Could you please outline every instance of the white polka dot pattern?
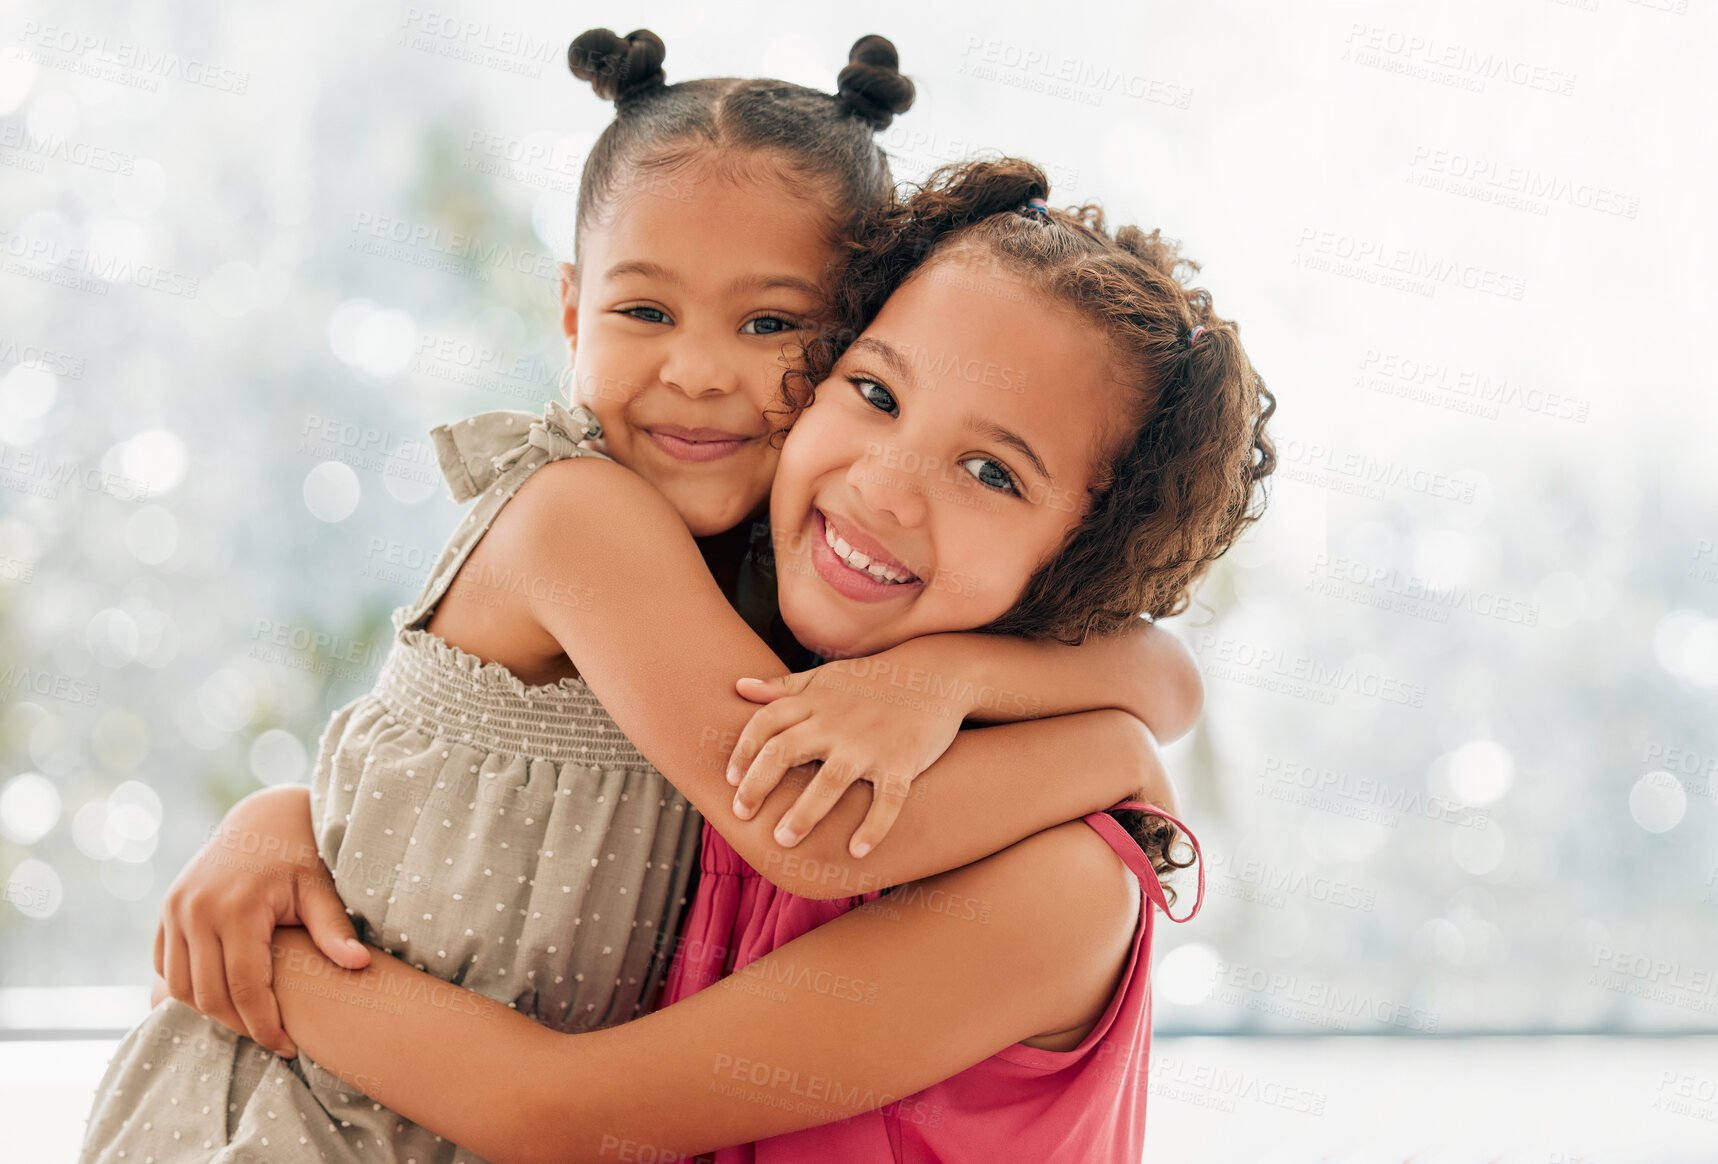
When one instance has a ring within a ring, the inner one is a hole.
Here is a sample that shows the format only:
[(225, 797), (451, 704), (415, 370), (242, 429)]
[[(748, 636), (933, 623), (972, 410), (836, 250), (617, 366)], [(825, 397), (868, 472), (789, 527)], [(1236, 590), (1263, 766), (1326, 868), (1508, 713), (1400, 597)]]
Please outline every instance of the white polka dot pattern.
[[(396, 642), (373, 691), (338, 710), (323, 734), (311, 798), (318, 843), (361, 938), (436, 976), (505, 1003), (556, 1029), (586, 1030), (627, 1021), (655, 1000), (698, 859), (701, 820), (679, 792), (648, 764), (581, 681), (532, 688), (421, 629), (461, 564), (525, 476), (572, 446), (565, 434), (538, 439), (499, 469), (525, 430), (543, 427), (526, 413), (489, 413), (435, 433), (444, 471), (479, 501), (440, 559), (420, 600), (395, 614)], [(476, 1157), (372, 1101), (303, 1055), (289, 1062), (176, 1002), (168, 1001), (122, 1042), (97, 1093), (81, 1164), (279, 1161), (289, 1164), (482, 1164)]]

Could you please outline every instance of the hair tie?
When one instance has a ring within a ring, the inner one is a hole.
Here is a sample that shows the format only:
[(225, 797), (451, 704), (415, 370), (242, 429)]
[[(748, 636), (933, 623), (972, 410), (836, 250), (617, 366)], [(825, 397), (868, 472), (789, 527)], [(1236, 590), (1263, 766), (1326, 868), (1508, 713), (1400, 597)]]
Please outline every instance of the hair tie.
[(1040, 197), (1031, 197), (1026, 200), (1021, 212), (1030, 216), (1038, 217), (1049, 222), (1049, 214), (1047, 205), (1044, 199)]
[(1206, 329), (1203, 325), (1195, 326), (1188, 334), (1187, 342), (1188, 348), (1192, 348), (1200, 335), (1204, 333)]

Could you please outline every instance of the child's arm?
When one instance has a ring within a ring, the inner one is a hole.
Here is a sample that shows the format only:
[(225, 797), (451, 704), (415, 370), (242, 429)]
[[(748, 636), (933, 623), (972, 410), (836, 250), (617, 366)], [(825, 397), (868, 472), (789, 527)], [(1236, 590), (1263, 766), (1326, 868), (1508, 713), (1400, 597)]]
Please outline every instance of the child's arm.
[(1076, 648), (1057, 641), (1034, 641), (982, 633), (937, 634), (909, 641), (878, 656), (959, 678), (964, 690), (975, 693), (969, 719), (997, 723), (1108, 707), (1127, 712), (1147, 725), (1160, 743), (1170, 743), (1191, 729), (1203, 704), (1202, 678), (1190, 651), (1177, 637), (1144, 619), (1108, 636), (1090, 636)]
[[(329, 965), (298, 930), (277, 930), (274, 963), (286, 1028), (306, 1054), (390, 1108), (498, 1164), (671, 1158), (839, 1120), (908, 1097), (1024, 1039), (1085, 1026), (1104, 1012), (1126, 963), (1140, 915), (1139, 884), (1100, 837), (1078, 821), (1045, 831), (992, 856), (844, 914), (679, 1003), (615, 1027), (586, 1034), (561, 1034), (504, 1005), (419, 972), (378, 950), (371, 969), (345, 975)], [(932, 1116), (907, 1100), (902, 1115), (913, 1120)]]
[(1177, 738), (1192, 726), (1202, 701), (1202, 682), (1190, 652), (1177, 639), (1153, 624), (1138, 621), (1114, 635), (1089, 638), (1079, 647), (978, 633), (928, 635), (868, 657), (835, 661), (815, 669), (775, 679), (743, 679), (739, 694), (768, 706), (754, 714), (735, 748), (727, 779), (738, 786), (735, 810), (745, 818), (792, 766), (821, 761), (817, 775), (777, 827), (785, 839), (810, 833), (851, 784), (863, 778), (873, 786), (871, 808), (849, 846), (855, 857), (865, 856), (891, 829), (918, 776), (949, 749), (963, 720), (1007, 722), (1109, 707), (1139, 718), (1160, 741)]
[[(1107, 807), (1141, 789), (1164, 805), (1171, 798), (1150, 732), (1125, 712), (1101, 711), (966, 732), (922, 780), (914, 812), (905, 815), (886, 845), (861, 863), (848, 853), (847, 840), (867, 813), (869, 794), (850, 790), (830, 812), (828, 823), (790, 852), (771, 835), (797, 794), (797, 784), (786, 781), (750, 821), (736, 818), (725, 773), (729, 755), (754, 709), (733, 690), (739, 677), (781, 677), (787, 669), (724, 599), (675, 510), (648, 483), (617, 464), (579, 458), (551, 463), (532, 475), (487, 536), (491, 555), (532, 578), (554, 579), (561, 587), (518, 586), (496, 597), (554, 637), (623, 731), (753, 867), (778, 886), (802, 896), (831, 898), (892, 885), (970, 862), (1053, 825)], [(555, 601), (570, 585), (581, 601)]]
[(318, 851), (312, 825), (309, 788), (287, 785), (255, 792), (233, 806), (206, 844), (174, 881), (163, 902), (153, 956), (158, 980), (152, 1006), (168, 995), (276, 1052), (290, 1051), (272, 989), (269, 938), (277, 925), (304, 926), (324, 951), (350, 969), (363, 968), (369, 961)]

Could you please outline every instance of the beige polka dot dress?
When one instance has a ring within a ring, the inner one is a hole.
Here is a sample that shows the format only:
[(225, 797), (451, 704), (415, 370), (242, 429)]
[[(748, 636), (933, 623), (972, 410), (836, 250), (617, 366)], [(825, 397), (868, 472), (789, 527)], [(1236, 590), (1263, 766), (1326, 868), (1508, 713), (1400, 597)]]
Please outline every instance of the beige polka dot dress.
[[(602, 431), (589, 411), (550, 404), (541, 420), (517, 412), (490, 412), (433, 432), (441, 464), (456, 500), (477, 502), (443, 552), (419, 600), (394, 614), (397, 636), (374, 690), (338, 711), (323, 736), (310, 798), (319, 847), (361, 938), (436, 976), (501, 1001), (560, 1031), (585, 1031), (626, 1021), (650, 1008), (661, 985), (698, 855), (701, 820), (682, 795), (641, 756), (582, 681), (528, 687), (500, 665), (481, 662), (422, 629), (474, 545), (528, 475), (553, 459), (602, 455), (579, 445)], [(123, 1041), (96, 1093), (82, 1164), (269, 1161), (468, 1164), (479, 1159), (365, 1097), (362, 1080), (342, 1081), (304, 1055), (286, 1061), (170, 999)]]

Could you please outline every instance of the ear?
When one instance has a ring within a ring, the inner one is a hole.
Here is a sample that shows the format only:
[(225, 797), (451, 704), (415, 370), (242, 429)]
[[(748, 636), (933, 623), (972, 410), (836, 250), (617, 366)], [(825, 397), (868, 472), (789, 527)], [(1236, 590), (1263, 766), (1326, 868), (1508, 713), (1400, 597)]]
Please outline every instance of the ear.
[(578, 271), (571, 263), (559, 263), (560, 280), (561, 316), (563, 331), (568, 341), (570, 355), (576, 355), (578, 320)]

